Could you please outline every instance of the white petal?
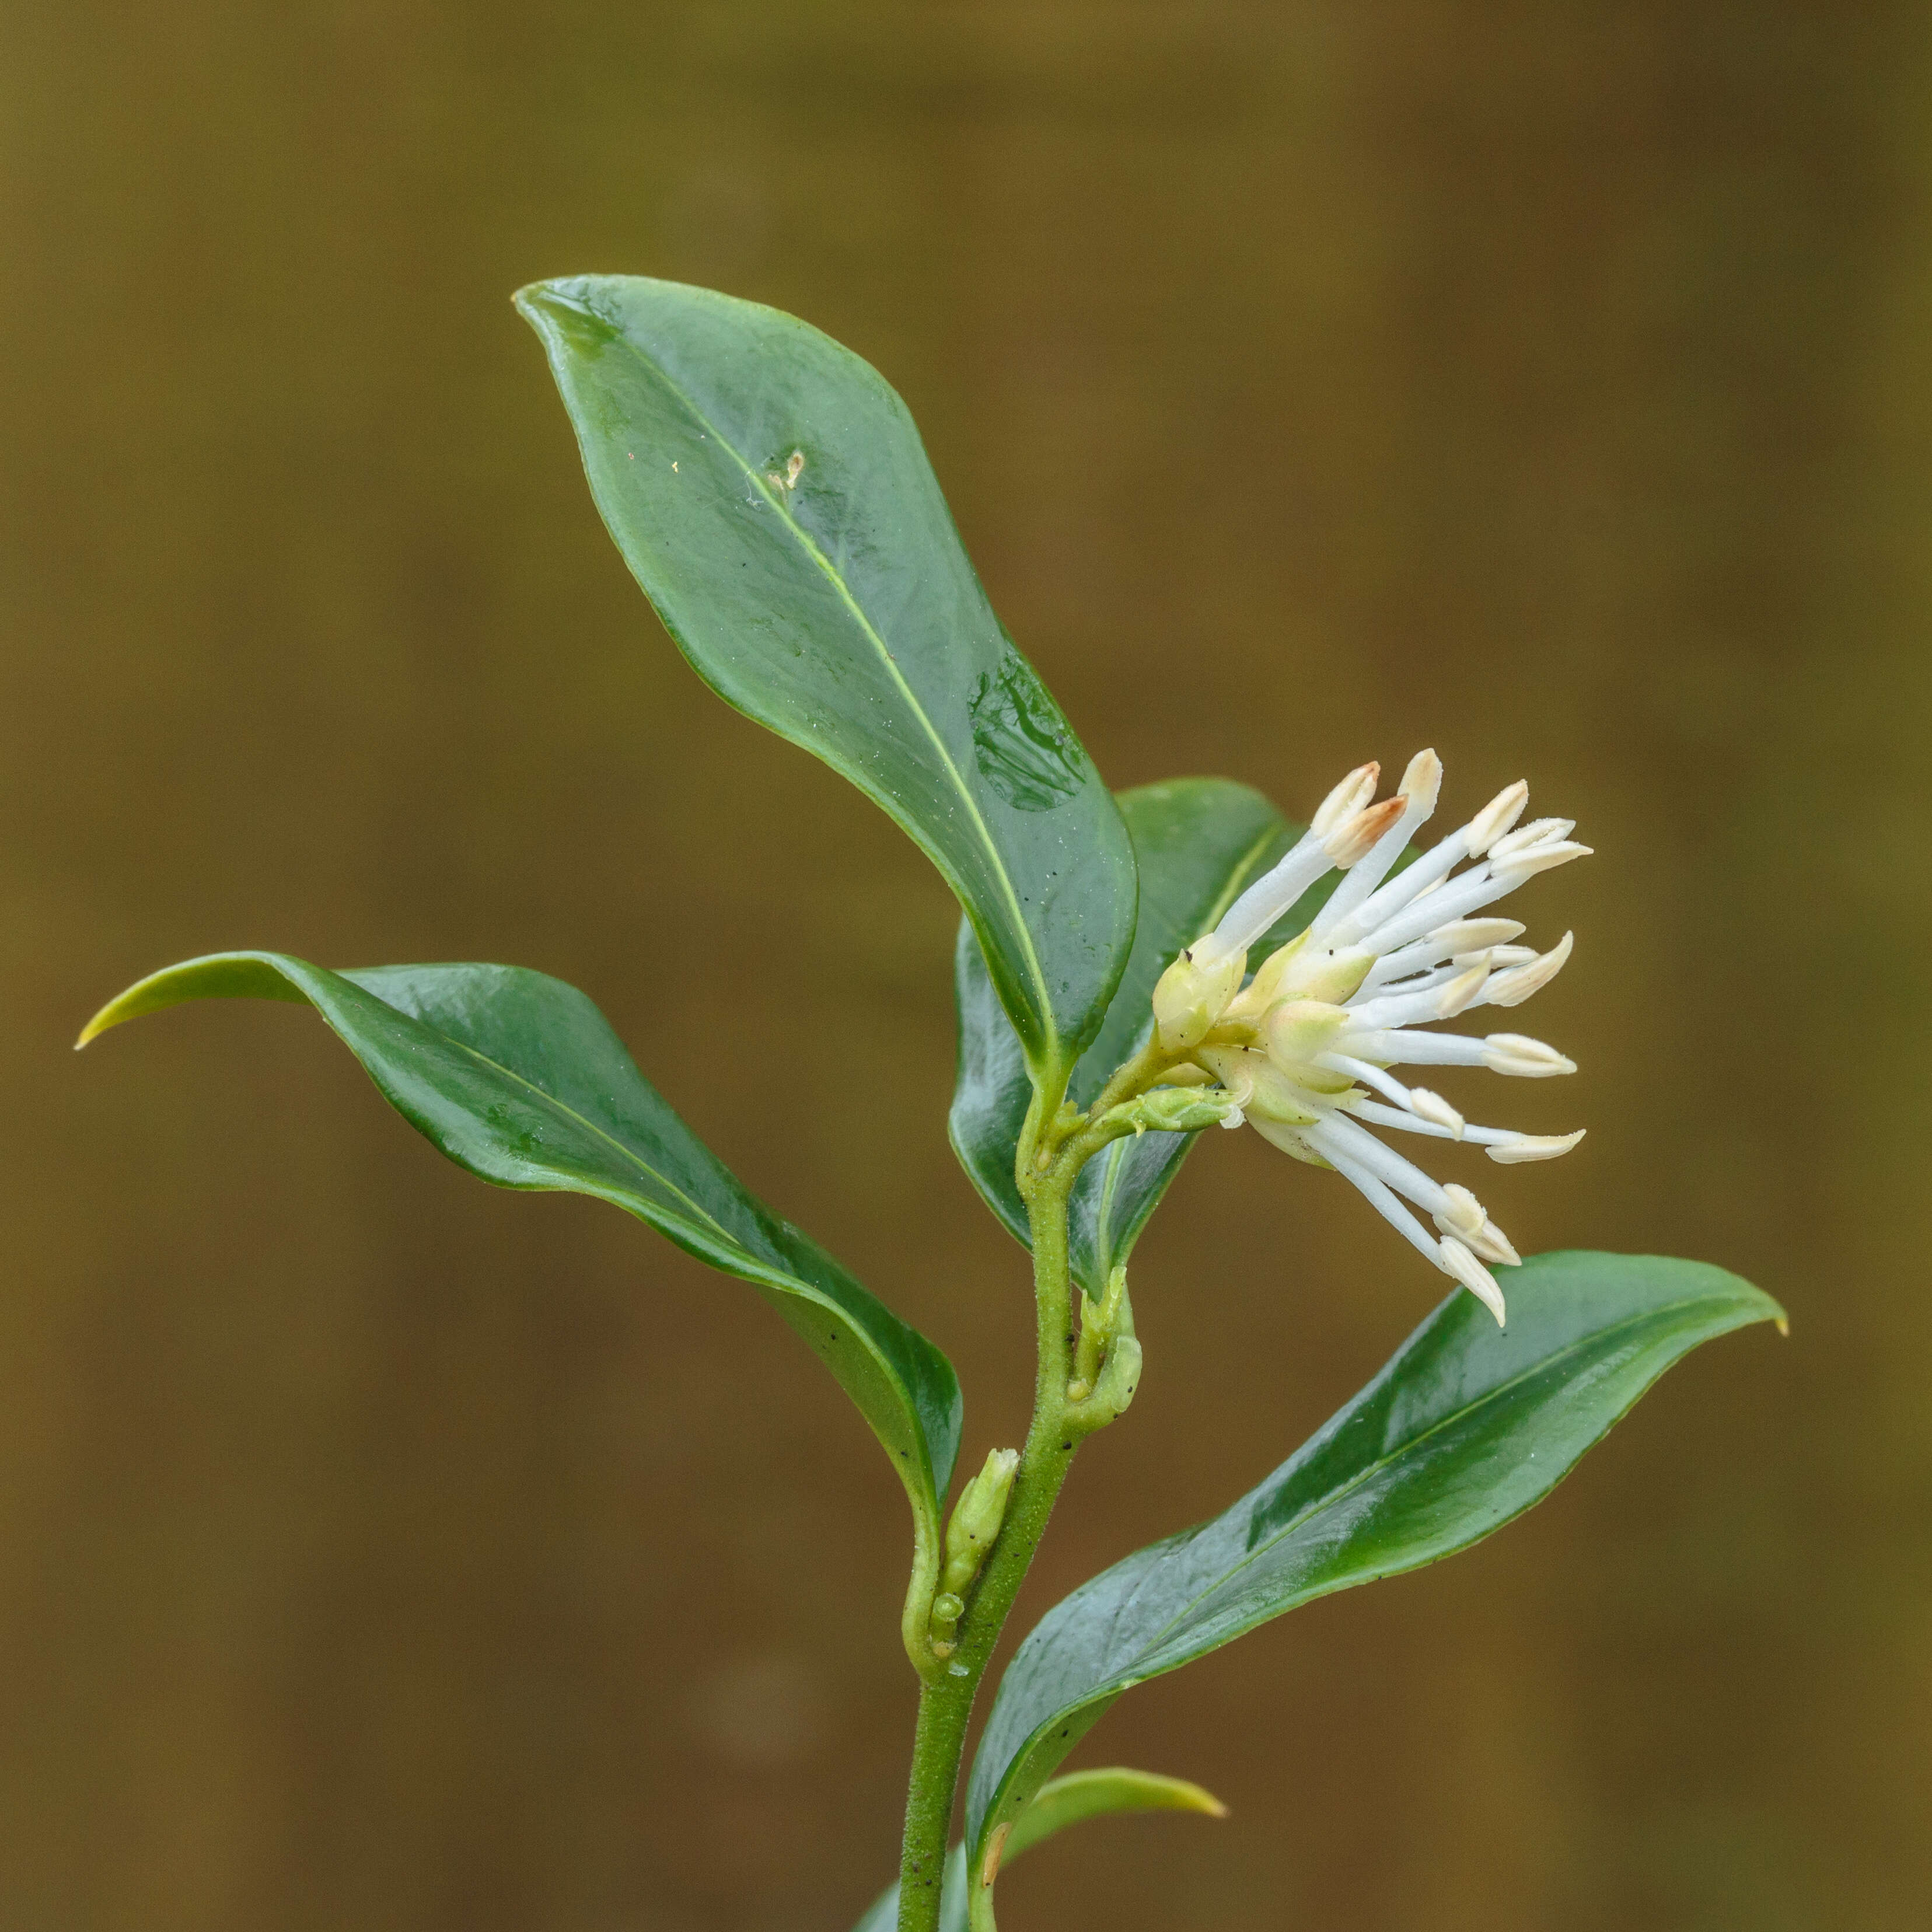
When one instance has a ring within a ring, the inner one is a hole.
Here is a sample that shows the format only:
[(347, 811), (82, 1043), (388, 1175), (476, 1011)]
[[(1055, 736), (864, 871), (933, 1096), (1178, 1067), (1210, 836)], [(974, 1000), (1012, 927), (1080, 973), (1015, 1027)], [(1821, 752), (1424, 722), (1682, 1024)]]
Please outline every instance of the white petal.
[[(1424, 751), (1411, 760), (1398, 795), (1402, 807), (1318, 914), (1312, 931), (1318, 939), (1336, 929), (1367, 900), (1388, 875), (1415, 830), (1433, 814), (1441, 781), (1441, 764), (1432, 751)], [(1404, 894), (1404, 904), (1414, 895)]]
[[(1386, 1095), (1399, 1106), (1406, 1108), (1409, 1102), (1409, 1091), (1382, 1069), (1346, 1055), (1330, 1052), (1318, 1056), (1316, 1065), (1346, 1074), (1348, 1077)], [(1359, 1106), (1353, 1111), (1361, 1112)]]
[(1520, 922), (1498, 918), (1456, 921), (1411, 944), (1382, 955), (1364, 982), (1366, 991), (1460, 955), (1491, 948), (1517, 937), (1526, 929)]

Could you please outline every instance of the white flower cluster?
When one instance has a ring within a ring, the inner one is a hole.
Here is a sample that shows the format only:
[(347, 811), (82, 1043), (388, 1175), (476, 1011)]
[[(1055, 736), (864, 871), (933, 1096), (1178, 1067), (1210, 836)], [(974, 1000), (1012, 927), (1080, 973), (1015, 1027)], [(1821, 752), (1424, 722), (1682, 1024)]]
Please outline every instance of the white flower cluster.
[[(1412, 760), (1395, 796), (1374, 803), (1379, 766), (1360, 766), (1330, 793), (1305, 836), (1167, 970), (1153, 997), (1159, 1042), (1176, 1060), (1170, 1084), (1218, 1084), (1234, 1104), (1222, 1124), (1249, 1124), (1285, 1152), (1342, 1173), (1430, 1260), (1480, 1298), (1502, 1323), (1504, 1299), (1487, 1264), (1514, 1264), (1520, 1257), (1468, 1188), (1438, 1183), (1368, 1130), (1372, 1126), (1480, 1144), (1492, 1160), (1505, 1163), (1550, 1159), (1568, 1151), (1582, 1136), (1534, 1136), (1471, 1124), (1434, 1091), (1394, 1078), (1390, 1066), (1481, 1066), (1505, 1076), (1543, 1077), (1574, 1072), (1574, 1063), (1546, 1044), (1514, 1032), (1478, 1036), (1431, 1030), (1429, 1024), (1484, 1006), (1517, 1006), (1554, 976), (1570, 955), (1571, 934), (1546, 953), (1514, 944), (1525, 928), (1514, 920), (1478, 916), (1532, 876), (1588, 852), (1570, 838), (1574, 821), (1541, 818), (1517, 828), (1528, 794), (1520, 782), (1392, 878), (1397, 857), (1436, 808), (1442, 770), (1432, 750)], [(1244, 987), (1248, 951), (1313, 884), (1336, 868), (1346, 873), (1309, 928), (1269, 956)]]

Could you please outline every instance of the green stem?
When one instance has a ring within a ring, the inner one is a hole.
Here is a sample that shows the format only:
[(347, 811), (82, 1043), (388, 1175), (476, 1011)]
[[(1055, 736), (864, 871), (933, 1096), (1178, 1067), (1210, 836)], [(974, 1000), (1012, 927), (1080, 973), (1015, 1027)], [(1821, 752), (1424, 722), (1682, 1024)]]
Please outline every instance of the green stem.
[(1036, 1380), (1034, 1412), (1000, 1532), (958, 1624), (957, 1645), (944, 1677), (926, 1679), (922, 1687), (903, 1840), (898, 1932), (938, 1932), (943, 1874), (966, 1732), (980, 1684), (1056, 1502), (1079, 1439), (1065, 1428), (1073, 1336), (1066, 1203), (1078, 1162), (1058, 1159), (1045, 1174), (1030, 1174), (1033, 1135), (1022, 1136), (1021, 1185), (1028, 1198), (1034, 1259), (1036, 1322)]

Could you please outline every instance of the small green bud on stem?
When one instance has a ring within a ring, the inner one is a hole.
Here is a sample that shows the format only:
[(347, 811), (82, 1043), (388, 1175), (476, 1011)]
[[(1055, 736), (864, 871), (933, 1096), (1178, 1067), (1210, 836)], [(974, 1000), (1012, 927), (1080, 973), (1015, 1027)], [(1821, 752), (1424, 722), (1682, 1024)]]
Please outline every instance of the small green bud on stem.
[(1124, 1265), (1112, 1270), (1105, 1294), (1097, 1304), (1082, 1296), (1081, 1304), (1082, 1330), (1075, 1350), (1072, 1373), (1067, 1386), (1067, 1426), (1078, 1435), (1088, 1434), (1116, 1419), (1130, 1406), (1140, 1378), (1143, 1356), (1136, 1336)]
[(945, 1564), (931, 1614), (931, 1634), (935, 1656), (950, 1656), (955, 1644), (957, 1622), (964, 1610), (964, 1594), (976, 1580), (999, 1534), (1020, 1457), (1016, 1450), (991, 1450), (983, 1468), (962, 1490), (945, 1532)]
[(933, 1654), (943, 1660), (950, 1655), (956, 1646), (956, 1625), (964, 1610), (962, 1599), (955, 1593), (943, 1591), (934, 1598), (931, 1612), (931, 1640)]
[(1190, 1132), (1222, 1124), (1239, 1112), (1239, 1100), (1224, 1088), (1192, 1085), (1160, 1087), (1109, 1110), (1101, 1118), (1100, 1126), (1110, 1139), (1147, 1131)]

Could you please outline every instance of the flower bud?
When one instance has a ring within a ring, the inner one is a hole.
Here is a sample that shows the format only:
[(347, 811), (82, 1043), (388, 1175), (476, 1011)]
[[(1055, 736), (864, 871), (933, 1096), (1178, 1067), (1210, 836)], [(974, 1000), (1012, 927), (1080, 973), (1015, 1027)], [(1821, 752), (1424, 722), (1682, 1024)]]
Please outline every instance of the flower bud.
[(1132, 1336), (1134, 1324), (1124, 1264), (1118, 1264), (1111, 1271), (1105, 1292), (1097, 1300), (1082, 1294), (1080, 1302), (1081, 1332), (1075, 1355), (1075, 1379), (1089, 1391), (1098, 1377), (1106, 1352), (1117, 1336)]
[(976, 1576), (1000, 1530), (1018, 1461), (1018, 1451), (1009, 1449), (990, 1451), (983, 1469), (964, 1486), (947, 1525), (945, 1538), (946, 1562), (942, 1580), (942, 1592), (959, 1598)]
[(1214, 1026), (1240, 986), (1246, 966), (1245, 950), (1223, 950), (1210, 934), (1182, 952), (1163, 973), (1154, 992), (1153, 1007), (1160, 1044), (1168, 1053), (1181, 1054), (1198, 1044)]
[(1318, 951), (1293, 963), (1282, 976), (1279, 994), (1282, 998), (1313, 1000), (1340, 1006), (1354, 997), (1376, 962), (1375, 956), (1359, 948), (1345, 948), (1334, 951)]
[(1228, 1113), (1241, 1104), (1227, 1093), (1208, 1090), (1192, 1086), (1156, 1088), (1132, 1103), (1130, 1114), (1136, 1127), (1162, 1132), (1190, 1132), (1222, 1124)]
[(1097, 1304), (1083, 1296), (1081, 1304), (1082, 1330), (1074, 1357), (1074, 1374), (1066, 1389), (1070, 1405), (1065, 1426), (1082, 1436), (1115, 1420), (1130, 1404), (1141, 1377), (1143, 1354), (1136, 1335), (1124, 1266), (1116, 1266), (1111, 1273), (1106, 1293)]
[(1467, 1242), (1481, 1232), (1489, 1216), (1481, 1203), (1468, 1188), (1452, 1183), (1444, 1189), (1447, 1207), (1434, 1217), (1439, 1228), (1444, 1233), (1454, 1234)]
[(1284, 1001), (1268, 1013), (1264, 1028), (1269, 1058), (1278, 1066), (1299, 1066), (1310, 1062), (1329, 1048), (1348, 1023), (1349, 1016), (1346, 1007), (1315, 1000), (1300, 999)]
[(1502, 858), (1492, 854), (1492, 862), (1498, 879), (1507, 878), (1512, 887), (1537, 873), (1561, 866), (1576, 857), (1592, 855), (1594, 849), (1572, 841), (1557, 839), (1529, 845)]
[(1489, 851), (1493, 864), (1500, 865), (1511, 857), (1534, 846), (1567, 839), (1576, 826), (1574, 820), (1550, 817), (1540, 818), (1493, 840)]
[(1445, 1018), (1456, 1016), (1468, 1009), (1484, 992), (1491, 974), (1486, 962), (1473, 965), (1442, 988), (1437, 998), (1436, 1018)]
[(1238, 1000), (1240, 1009), (1259, 1014), (1286, 994), (1282, 984), (1304, 946), (1309, 934), (1304, 931), (1268, 956)]
[(1131, 1404), (1142, 1374), (1143, 1359), (1141, 1344), (1132, 1335), (1122, 1335), (1112, 1342), (1090, 1396), (1082, 1405), (1082, 1423), (1091, 1428), (1102, 1426), (1119, 1418)]
[(1463, 1238), (1480, 1258), (1492, 1264), (1521, 1265), (1521, 1255), (1493, 1221), (1486, 1220), (1484, 1226), (1477, 1232)]

